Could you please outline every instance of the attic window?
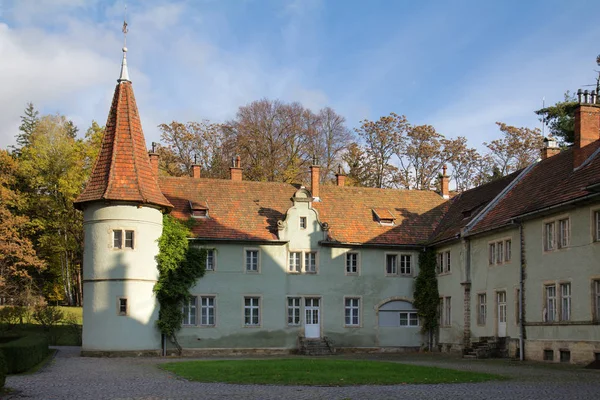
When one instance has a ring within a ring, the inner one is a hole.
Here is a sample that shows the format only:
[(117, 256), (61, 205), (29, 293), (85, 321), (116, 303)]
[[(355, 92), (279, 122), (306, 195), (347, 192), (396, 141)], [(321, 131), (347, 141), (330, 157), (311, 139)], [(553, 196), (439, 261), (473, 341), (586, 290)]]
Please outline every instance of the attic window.
[(396, 219), (396, 217), (386, 208), (374, 208), (372, 210), (374, 214), (377, 221), (378, 222), (383, 226), (393, 226)]
[(208, 218), (208, 207), (200, 203), (196, 202), (189, 201), (191, 212), (192, 217), (197, 218)]

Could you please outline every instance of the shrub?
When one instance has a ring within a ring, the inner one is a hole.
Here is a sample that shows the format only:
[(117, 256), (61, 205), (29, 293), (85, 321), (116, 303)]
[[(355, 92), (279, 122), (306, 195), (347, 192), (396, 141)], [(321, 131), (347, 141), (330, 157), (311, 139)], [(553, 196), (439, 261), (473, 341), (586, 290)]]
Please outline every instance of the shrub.
[(27, 315), (27, 311), (26, 307), (18, 306), (5, 306), (0, 308), (0, 324), (2, 324), (2, 327), (8, 330), (12, 329), (18, 324), (22, 324)]
[(72, 314), (67, 314), (63, 322), (68, 326), (68, 331), (71, 335), (76, 341), (78, 346), (82, 346), (82, 326), (79, 322), (76, 316)]
[(11, 374), (27, 371), (43, 360), (47, 356), (49, 351), (48, 346), (48, 340), (45, 336), (39, 335), (33, 335), (29, 336), (25, 336), (19, 339), (6, 343), (0, 345), (0, 353), (4, 358), (6, 366), (6, 373)]
[(50, 328), (54, 327), (63, 321), (65, 316), (63, 311), (59, 307), (51, 306), (37, 306), (33, 313), (33, 319), (37, 322), (42, 326), (45, 331), (50, 331)]

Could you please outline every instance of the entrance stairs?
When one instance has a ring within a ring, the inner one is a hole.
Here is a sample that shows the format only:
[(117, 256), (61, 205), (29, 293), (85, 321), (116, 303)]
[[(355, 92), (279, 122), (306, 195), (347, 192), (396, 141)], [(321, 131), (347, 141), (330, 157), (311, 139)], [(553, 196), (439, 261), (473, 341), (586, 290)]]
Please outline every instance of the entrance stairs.
[(331, 340), (326, 337), (318, 338), (311, 338), (299, 337), (299, 344), (298, 353), (304, 355), (314, 356), (327, 355), (331, 355), (335, 353), (335, 349)]
[(480, 337), (478, 341), (472, 342), (470, 347), (463, 349), (463, 358), (479, 359), (492, 358), (508, 358), (508, 351), (505, 337), (495, 337)]

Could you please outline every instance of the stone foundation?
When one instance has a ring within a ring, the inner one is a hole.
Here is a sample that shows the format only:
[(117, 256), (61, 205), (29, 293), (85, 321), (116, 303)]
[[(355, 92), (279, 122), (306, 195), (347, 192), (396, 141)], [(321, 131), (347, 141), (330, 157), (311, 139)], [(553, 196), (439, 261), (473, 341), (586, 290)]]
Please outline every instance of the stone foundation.
[(150, 350), (128, 351), (108, 351), (86, 350), (82, 350), (80, 354), (83, 357), (154, 357), (159, 356), (162, 354), (161, 350)]
[[(529, 360), (561, 363), (561, 352), (563, 352), (563, 362), (577, 364), (587, 364), (595, 360), (600, 355), (600, 342), (582, 341), (525, 340), (525, 358)], [(544, 356), (546, 351), (551, 351), (552, 356), (552, 360), (546, 360)], [(566, 360), (567, 352), (569, 353), (569, 361)]]

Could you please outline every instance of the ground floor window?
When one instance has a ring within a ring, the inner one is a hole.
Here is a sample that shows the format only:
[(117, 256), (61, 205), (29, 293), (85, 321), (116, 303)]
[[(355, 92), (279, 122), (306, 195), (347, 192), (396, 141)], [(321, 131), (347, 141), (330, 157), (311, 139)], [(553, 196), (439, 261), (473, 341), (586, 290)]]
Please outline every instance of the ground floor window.
[(400, 312), (399, 315), (399, 320), (400, 326), (404, 326), (415, 327), (419, 326), (419, 320), (417, 312)]
[(196, 325), (196, 318), (197, 300), (197, 296), (191, 296), (183, 305), (182, 310), (183, 318), (182, 325)]
[(486, 323), (487, 311), (487, 300), (486, 295), (485, 293), (481, 293), (477, 295), (477, 323), (480, 325), (485, 325)]
[(300, 325), (300, 305), (301, 297), (291, 297), (287, 299), (287, 325)]
[(200, 325), (209, 326), (215, 325), (215, 296), (201, 296), (201, 312)]
[(451, 326), (451, 313), (452, 309), (451, 302), (451, 297), (447, 296), (449, 297), (444, 297), (440, 298), (439, 312), (440, 318), (440, 326), (447, 327)]
[(360, 298), (345, 298), (345, 326), (360, 326), (360, 317), (359, 319), (360, 311)]
[(419, 327), (419, 320), (417, 312), (411, 302), (400, 300), (395, 301), (391, 301), (380, 306), (378, 313), (378, 325), (381, 327)]
[(244, 297), (244, 325), (249, 326), (258, 326), (260, 323), (260, 297)]
[(594, 316), (593, 316), (596, 321), (600, 321), (600, 280), (594, 280), (593, 283), (593, 296), (594, 312)]
[(545, 288), (545, 298), (544, 321), (546, 322), (552, 322), (556, 321), (556, 285), (546, 285)]

